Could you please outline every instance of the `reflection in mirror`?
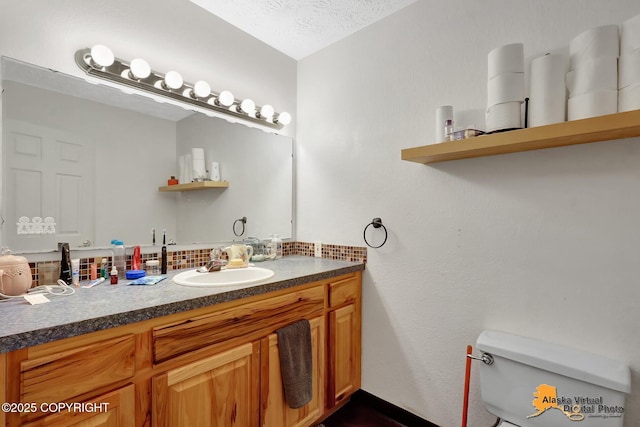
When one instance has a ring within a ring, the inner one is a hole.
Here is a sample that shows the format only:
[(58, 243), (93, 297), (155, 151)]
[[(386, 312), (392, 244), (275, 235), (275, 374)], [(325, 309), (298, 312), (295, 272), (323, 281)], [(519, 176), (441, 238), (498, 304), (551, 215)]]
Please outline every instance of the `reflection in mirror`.
[[(151, 230), (167, 230), (167, 237), (180, 244), (222, 242), (247, 237), (267, 238), (275, 232), (284, 238), (292, 238), (293, 144), (292, 138), (272, 134), (131, 94), (2, 57), (2, 216), (3, 220), (0, 244), (22, 253), (55, 250), (58, 242), (69, 242), (73, 248), (90, 242), (93, 247), (106, 247), (114, 237), (128, 245), (151, 245)], [(204, 148), (207, 166), (214, 161), (219, 164), (221, 179), (229, 182), (229, 187), (187, 192), (159, 192), (158, 188), (166, 185), (171, 175), (177, 176), (178, 156), (191, 153), (191, 148)], [(20, 220), (51, 217), (55, 224), (55, 233), (18, 234)], [(233, 235), (233, 221), (247, 216), (245, 232), (240, 238)]]

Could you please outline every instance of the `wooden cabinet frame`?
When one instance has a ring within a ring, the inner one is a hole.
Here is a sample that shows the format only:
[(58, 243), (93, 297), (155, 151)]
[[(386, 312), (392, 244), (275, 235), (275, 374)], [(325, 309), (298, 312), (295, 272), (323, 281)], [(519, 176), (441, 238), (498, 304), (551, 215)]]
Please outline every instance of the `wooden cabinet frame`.
[[(168, 406), (180, 400), (167, 395), (193, 386), (195, 390), (236, 368), (238, 374), (251, 377), (246, 390), (236, 396), (251, 424), (256, 421), (260, 427), (305, 427), (319, 422), (360, 387), (361, 323), (361, 271), (182, 313), (156, 318), (23, 349), (0, 355), (1, 382), (0, 399), (5, 402), (26, 403), (51, 401), (73, 403), (105, 400), (114, 403), (114, 412), (99, 417), (36, 413), (0, 413), (0, 427), (72, 426), (81, 421), (86, 426), (163, 426), (176, 410)], [(277, 393), (277, 344), (276, 329), (305, 318), (311, 322), (314, 350), (316, 391), (312, 402), (299, 410), (288, 408)], [(341, 367), (344, 360), (349, 364), (348, 368)]]

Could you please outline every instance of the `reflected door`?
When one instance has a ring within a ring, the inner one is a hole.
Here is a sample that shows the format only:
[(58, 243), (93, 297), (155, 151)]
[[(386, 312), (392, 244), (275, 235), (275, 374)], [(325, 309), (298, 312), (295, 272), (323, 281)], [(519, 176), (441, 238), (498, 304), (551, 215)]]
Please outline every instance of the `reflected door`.
[[(84, 240), (93, 241), (94, 202), (93, 197), (94, 153), (92, 143), (67, 132), (15, 120), (4, 120), (5, 137), (3, 144), (4, 169), (5, 173), (3, 212), (4, 223), (2, 237), (2, 246), (8, 246), (13, 250), (29, 250), (35, 247), (56, 249), (58, 242), (68, 242), (73, 246), (80, 246)], [(38, 229), (32, 222), (33, 217), (52, 217), (55, 222), (55, 234), (33, 234), (29, 232)], [(20, 217), (28, 217), (31, 223), (27, 226), (18, 225)], [(34, 240), (39, 241), (36, 246)]]

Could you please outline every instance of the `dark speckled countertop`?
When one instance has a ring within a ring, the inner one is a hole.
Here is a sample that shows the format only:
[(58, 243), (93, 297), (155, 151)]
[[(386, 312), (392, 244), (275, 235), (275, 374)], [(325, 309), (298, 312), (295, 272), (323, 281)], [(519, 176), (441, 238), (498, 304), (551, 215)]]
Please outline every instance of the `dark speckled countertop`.
[(178, 271), (170, 271), (169, 278), (155, 285), (139, 286), (127, 286), (128, 280), (121, 280), (118, 285), (110, 285), (107, 281), (93, 288), (76, 288), (76, 294), (69, 296), (49, 296), (51, 302), (37, 305), (30, 305), (23, 298), (0, 303), (0, 353), (2, 353), (96, 331), (181, 312), (300, 285), (310, 282), (334, 277), (352, 272), (364, 270), (364, 263), (332, 260), (300, 256), (289, 256), (278, 260), (255, 264), (257, 266), (271, 269), (276, 273), (272, 278), (262, 283), (241, 287), (196, 288), (177, 285), (170, 280)]

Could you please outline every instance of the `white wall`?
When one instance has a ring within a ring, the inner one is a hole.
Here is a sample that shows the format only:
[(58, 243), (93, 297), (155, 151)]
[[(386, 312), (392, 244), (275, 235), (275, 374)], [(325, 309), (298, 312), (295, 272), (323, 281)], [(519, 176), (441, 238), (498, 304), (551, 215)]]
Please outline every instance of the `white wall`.
[[(626, 427), (640, 425), (640, 309), (638, 246), (640, 242), (640, 138), (427, 165), (400, 161), (400, 149), (433, 142), (435, 109), (440, 105), (454, 105), (456, 121), (465, 126), (481, 118), (486, 103), (487, 53), (495, 47), (514, 42), (524, 42), (526, 62), (548, 51), (566, 51), (572, 37), (596, 25), (618, 24), (640, 12), (638, 0), (544, 0), (529, 2), (502, 0), (419, 1), (396, 14), (298, 63), (298, 121), (297, 240), (363, 246), (362, 229), (375, 217), (381, 217), (389, 232), (389, 240), (381, 249), (369, 249), (364, 285), (363, 389), (445, 427), (459, 425), (461, 417), (466, 345), (474, 343), (482, 329), (493, 328), (565, 344), (626, 362), (632, 366), (632, 392), (626, 403)], [(469, 427), (490, 426), (494, 419), (481, 405), (476, 365), (473, 370)]]

